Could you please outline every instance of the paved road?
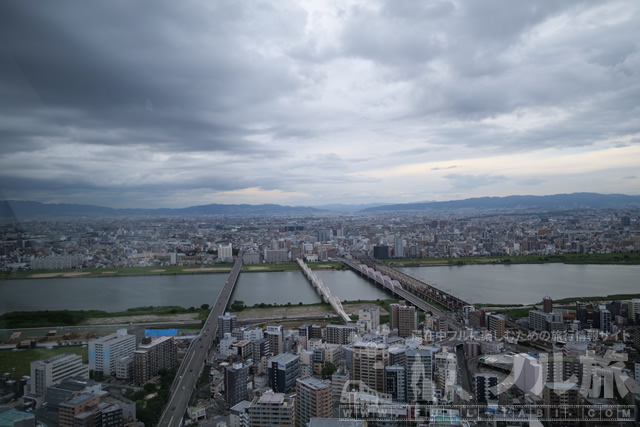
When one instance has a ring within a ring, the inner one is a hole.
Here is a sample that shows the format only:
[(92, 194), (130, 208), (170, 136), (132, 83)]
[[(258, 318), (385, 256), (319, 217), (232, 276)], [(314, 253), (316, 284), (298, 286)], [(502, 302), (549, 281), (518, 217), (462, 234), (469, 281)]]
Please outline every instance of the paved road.
[(210, 313), (198, 338), (193, 340), (179, 368), (171, 388), (171, 396), (158, 425), (162, 427), (170, 427), (180, 425), (186, 411), (191, 395), (195, 389), (198, 378), (201, 372), (209, 350), (212, 345), (217, 333), (217, 317), (223, 314), (242, 268), (242, 253), (239, 253), (237, 260), (230, 274), (228, 279)]

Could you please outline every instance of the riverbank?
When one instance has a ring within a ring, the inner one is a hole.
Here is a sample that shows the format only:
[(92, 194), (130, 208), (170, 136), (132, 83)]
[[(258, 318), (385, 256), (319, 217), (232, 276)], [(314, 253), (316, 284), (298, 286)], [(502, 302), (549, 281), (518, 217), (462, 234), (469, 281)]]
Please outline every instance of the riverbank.
[(434, 266), (456, 266), (484, 264), (541, 264), (552, 263), (575, 264), (601, 264), (624, 265), (640, 265), (640, 252), (635, 252), (631, 253), (611, 253), (589, 254), (563, 254), (541, 255), (496, 256), (482, 257), (437, 258), (395, 259), (379, 260), (392, 267), (411, 267)]
[[(233, 265), (215, 264), (214, 265), (192, 266), (167, 266), (108, 268), (91, 268), (79, 270), (73, 269), (51, 270), (28, 270), (16, 272), (0, 272), (0, 280), (21, 279), (71, 278), (121, 277), (126, 276), (150, 276), (173, 275), (204, 274), (229, 274)], [(273, 272), (300, 271), (298, 263), (289, 263), (243, 265), (242, 272), (246, 273), (257, 272)], [(308, 263), (311, 270), (344, 270), (348, 268), (343, 263), (335, 261)]]

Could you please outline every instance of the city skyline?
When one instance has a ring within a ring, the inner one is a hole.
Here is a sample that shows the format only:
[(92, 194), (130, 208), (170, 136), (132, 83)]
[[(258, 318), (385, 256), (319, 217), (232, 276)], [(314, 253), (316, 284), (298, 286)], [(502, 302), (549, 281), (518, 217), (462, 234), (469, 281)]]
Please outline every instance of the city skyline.
[(0, 199), (33, 200), (46, 203), (73, 203), (126, 208), (173, 208), (214, 203), (314, 206), (335, 203), (359, 204), (454, 200), (480, 196), (535, 195), (581, 192), (638, 194), (640, 156), (639, 81), (638, 5), (626, 2), (539, 2), (534, 5), (505, 2), (481, 3), (450, 1), (425, 3), (372, 2), (324, 3), (294, 1), (283, 3), (178, 3), (81, 5), (63, 2), (36, 8), (13, 2), (0, 6), (1, 112), (5, 119), (0, 158)]

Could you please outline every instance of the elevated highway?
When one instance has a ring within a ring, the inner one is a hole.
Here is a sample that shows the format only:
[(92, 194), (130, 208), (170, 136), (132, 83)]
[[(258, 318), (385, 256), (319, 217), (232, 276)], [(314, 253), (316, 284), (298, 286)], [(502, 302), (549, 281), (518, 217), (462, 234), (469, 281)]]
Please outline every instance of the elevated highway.
[(303, 273), (325, 302), (329, 303), (332, 307), (345, 323), (351, 322), (350, 316), (345, 312), (341, 303), (340, 299), (333, 295), (332, 295), (330, 291), (323, 283), (303, 261), (298, 258), (297, 262), (303, 272)]
[(157, 426), (170, 427), (182, 425), (182, 420), (185, 415), (191, 396), (195, 389), (209, 351), (217, 334), (218, 322), (218, 316), (223, 314), (228, 304), (242, 267), (242, 252), (240, 252), (225, 284), (210, 312), (198, 337), (192, 341), (179, 368), (170, 390), (171, 394), (167, 405)]

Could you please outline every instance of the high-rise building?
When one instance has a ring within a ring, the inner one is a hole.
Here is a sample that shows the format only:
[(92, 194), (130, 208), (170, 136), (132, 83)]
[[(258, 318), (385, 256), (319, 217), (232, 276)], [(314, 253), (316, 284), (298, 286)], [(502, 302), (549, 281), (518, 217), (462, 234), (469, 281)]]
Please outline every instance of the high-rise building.
[(380, 307), (376, 305), (368, 305), (359, 309), (359, 313), (358, 322), (363, 324), (364, 328), (368, 331), (373, 330), (378, 330), (380, 323)]
[(586, 303), (585, 303), (581, 301), (576, 301), (576, 320), (578, 320), (582, 325), (586, 325), (587, 323), (587, 312)]
[(269, 385), (275, 392), (282, 393), (288, 392), (294, 388), (299, 375), (300, 365), (300, 358), (296, 355), (288, 353), (282, 353), (272, 357), (268, 361), (268, 371)]
[(579, 383), (568, 382), (547, 382), (544, 387), (543, 394), (543, 403), (546, 407), (546, 412), (545, 416), (552, 418), (556, 408), (562, 408), (563, 412), (563, 416), (567, 419), (577, 419), (580, 415), (578, 406), (579, 400)]
[(280, 325), (274, 326), (269, 324), (266, 331), (265, 336), (269, 341), (271, 354), (276, 355), (281, 354), (284, 350), (284, 346), (283, 327)]
[(398, 306), (398, 335), (402, 337), (408, 337), (412, 336), (417, 329), (418, 321), (418, 316), (415, 306)]
[(88, 346), (89, 364), (89, 370), (102, 372), (105, 375), (114, 375), (116, 372), (116, 365), (118, 360), (124, 357), (132, 356), (136, 348), (136, 337), (132, 335), (128, 335), (126, 329), (119, 329), (114, 333), (90, 342)]
[(469, 326), (475, 329), (478, 329), (486, 327), (486, 314), (484, 310), (476, 310), (469, 313), (468, 318), (469, 316)]
[(405, 367), (407, 386), (407, 401), (411, 403), (430, 403), (434, 400), (435, 390), (435, 385), (433, 381), (433, 349), (429, 347), (421, 347), (414, 349), (407, 349), (405, 353), (406, 357), (406, 363)]
[(611, 314), (609, 310), (607, 310), (605, 305), (599, 305), (598, 309), (599, 323), (599, 329), (603, 331), (610, 332), (611, 330)]
[(488, 316), (488, 330), (494, 334), (497, 339), (500, 339), (504, 337), (506, 328), (506, 321), (505, 316), (494, 314)]
[(353, 381), (361, 381), (367, 386), (379, 392), (384, 392), (385, 384), (385, 368), (388, 364), (388, 345), (372, 342), (355, 342), (352, 348), (352, 369), (351, 373)]
[(543, 299), (543, 312), (547, 313), (551, 313), (553, 310), (553, 302), (551, 298), (552, 297), (546, 296)]
[(355, 326), (341, 325), (328, 325), (326, 329), (326, 342), (332, 344), (336, 344), (345, 345), (352, 341), (354, 336), (357, 334), (357, 329)]
[(218, 245), (218, 259), (221, 260), (231, 260), (233, 259), (233, 255), (232, 244), (228, 242), (227, 246), (222, 244)]
[(475, 375), (474, 379), (475, 385), (475, 390), (476, 400), (477, 404), (486, 404), (490, 400), (496, 400), (498, 396), (497, 390), (493, 387), (497, 387), (499, 381), (497, 375), (491, 374), (480, 373)]
[(92, 394), (81, 394), (59, 404), (58, 415), (58, 425), (61, 427), (71, 427), (87, 425), (87, 426), (102, 425), (102, 421), (101, 412), (98, 406), (100, 402), (100, 396)]
[(515, 379), (515, 384), (523, 393), (541, 398), (545, 379), (543, 376), (543, 369), (537, 359), (525, 353), (515, 354), (513, 360), (514, 362), (513, 371)]
[(631, 299), (628, 303), (628, 316), (629, 320), (633, 322), (636, 325), (640, 324), (640, 299), (635, 298), (637, 299)]
[(244, 365), (241, 363), (234, 363), (234, 364), (227, 366), (224, 371), (225, 399), (227, 403), (230, 407), (235, 405), (244, 400), (248, 399), (248, 391), (247, 386), (249, 371), (249, 365)]
[(218, 316), (218, 321), (217, 338), (223, 338), (225, 333), (232, 333), (236, 327), (237, 321), (237, 316), (227, 312), (223, 315)]
[(283, 393), (266, 392), (262, 396), (254, 398), (247, 410), (249, 415), (249, 427), (279, 426), (292, 426), (295, 422), (295, 410), (294, 412), (295, 403), (293, 398), (287, 396)]
[(436, 354), (437, 381), (438, 389), (442, 391), (442, 401), (448, 403), (454, 403), (455, 388), (457, 381), (457, 375), (458, 367), (456, 354), (452, 352), (448, 352), (445, 347), (442, 351)]
[(48, 359), (31, 362), (31, 383), (30, 392), (35, 395), (47, 397), (47, 388), (52, 385), (66, 378), (73, 377), (80, 377), (89, 378), (89, 370), (88, 365), (82, 363), (82, 356), (68, 353), (64, 353), (52, 357)]
[(134, 380), (138, 385), (146, 383), (162, 369), (169, 369), (178, 365), (177, 356), (177, 348), (173, 337), (166, 336), (154, 339), (146, 338), (134, 353)]
[(306, 427), (312, 418), (330, 418), (332, 415), (332, 391), (330, 382), (325, 382), (312, 377), (297, 379), (296, 384), (295, 415), (296, 426)]
[(404, 252), (403, 237), (399, 234), (395, 236), (394, 243), (394, 255), (396, 258), (400, 258), (404, 257)]
[(404, 366), (392, 365), (385, 368), (386, 373), (385, 384), (385, 393), (391, 395), (392, 400), (396, 402), (406, 402), (406, 378)]
[(333, 404), (336, 405), (340, 403), (341, 397), (344, 390), (345, 386), (349, 380), (350, 375), (344, 368), (342, 365), (338, 370), (333, 373), (331, 377), (332, 395)]
[(255, 360), (260, 360), (262, 357), (271, 355), (270, 342), (268, 338), (263, 338), (252, 342), (252, 358)]
[(386, 246), (374, 246), (373, 250), (373, 254), (374, 258), (379, 259), (388, 259), (389, 257), (389, 246), (384, 245)]

